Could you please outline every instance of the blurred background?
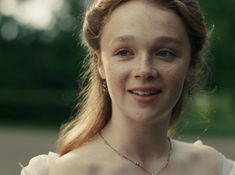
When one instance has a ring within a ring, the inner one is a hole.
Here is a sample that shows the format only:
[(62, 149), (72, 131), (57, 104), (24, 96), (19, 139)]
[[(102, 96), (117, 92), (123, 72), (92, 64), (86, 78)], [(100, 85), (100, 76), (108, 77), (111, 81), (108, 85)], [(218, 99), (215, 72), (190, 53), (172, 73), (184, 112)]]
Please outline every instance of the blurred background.
[[(20, 170), (19, 161), (25, 166), (31, 157), (51, 151), (54, 151), (58, 132), (60, 125), (71, 117), (72, 110), (76, 103), (79, 90), (79, 75), (82, 62), (86, 55), (84, 50), (80, 47), (79, 34), (81, 27), (82, 12), (87, 2), (80, 0), (0, 0), (0, 114), (0, 174), (7, 175), (19, 174)], [(228, 0), (220, 1), (208, 0), (206, 1), (200, 0), (201, 5), (207, 20), (208, 28), (213, 28), (211, 47), (209, 57), (213, 75), (209, 82), (205, 91), (196, 95), (191, 99), (178, 128), (174, 136), (175, 138), (192, 142), (201, 139), (205, 143), (214, 147), (225, 154), (229, 158), (235, 159), (235, 110), (234, 106), (235, 100), (235, 80), (234, 76), (235, 72), (235, 40), (234, 36), (235, 26), (234, 19), (235, 1)]]

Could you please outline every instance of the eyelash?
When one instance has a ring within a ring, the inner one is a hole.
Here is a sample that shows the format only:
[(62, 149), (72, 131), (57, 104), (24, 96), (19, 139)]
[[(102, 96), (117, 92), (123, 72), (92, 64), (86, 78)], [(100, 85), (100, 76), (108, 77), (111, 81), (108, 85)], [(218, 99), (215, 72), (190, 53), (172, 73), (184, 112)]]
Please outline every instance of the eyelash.
[[(176, 55), (173, 51), (166, 49), (159, 49), (161, 50), (157, 50), (154, 54), (156, 56), (163, 58), (168, 58), (168, 59), (176, 57)], [(124, 48), (120, 49), (116, 52), (115, 56), (116, 55), (122, 57), (130, 57), (134, 55), (134, 54), (131, 50)], [(122, 56), (123, 52), (125, 52), (124, 55), (123, 54)]]
[[(134, 55), (133, 52), (128, 49), (122, 48), (123, 49), (119, 49), (116, 53), (115, 55), (122, 57), (129, 57)], [(128, 55), (121, 55), (122, 52), (127, 52), (130, 54)]]
[[(172, 58), (176, 57), (176, 54), (174, 52), (167, 49), (161, 49), (163, 50), (159, 50), (156, 54), (158, 54), (155, 56), (158, 56), (166, 58)], [(163, 54), (165, 55), (162, 55)]]

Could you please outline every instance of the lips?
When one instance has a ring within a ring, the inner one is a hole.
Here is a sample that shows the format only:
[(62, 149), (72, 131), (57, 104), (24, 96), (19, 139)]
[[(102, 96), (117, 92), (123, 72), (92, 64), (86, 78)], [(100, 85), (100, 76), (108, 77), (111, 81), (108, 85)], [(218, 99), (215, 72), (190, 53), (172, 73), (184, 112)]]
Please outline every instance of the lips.
[(136, 90), (132, 91), (130, 90), (129, 92), (133, 94), (139, 95), (142, 96), (148, 96), (155, 95), (159, 92), (157, 91), (140, 91)]
[(137, 87), (133, 88), (127, 91), (129, 92), (136, 95), (143, 96), (149, 96), (156, 95), (161, 92), (161, 90), (154, 87)]
[(159, 98), (159, 94), (163, 91), (162, 90), (154, 87), (140, 86), (142, 87), (136, 87), (129, 90), (128, 91), (134, 98), (137, 101), (141, 103), (151, 103), (155, 101)]

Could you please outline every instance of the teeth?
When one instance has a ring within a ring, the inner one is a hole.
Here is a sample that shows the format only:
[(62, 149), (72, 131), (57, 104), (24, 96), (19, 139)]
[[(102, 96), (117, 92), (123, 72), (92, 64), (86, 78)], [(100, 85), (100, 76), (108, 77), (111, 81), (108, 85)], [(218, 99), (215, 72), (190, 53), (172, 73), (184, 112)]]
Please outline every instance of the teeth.
[(131, 92), (138, 95), (141, 95), (146, 96), (156, 94), (156, 91), (147, 91), (149, 92), (143, 91), (139, 91), (135, 90)]

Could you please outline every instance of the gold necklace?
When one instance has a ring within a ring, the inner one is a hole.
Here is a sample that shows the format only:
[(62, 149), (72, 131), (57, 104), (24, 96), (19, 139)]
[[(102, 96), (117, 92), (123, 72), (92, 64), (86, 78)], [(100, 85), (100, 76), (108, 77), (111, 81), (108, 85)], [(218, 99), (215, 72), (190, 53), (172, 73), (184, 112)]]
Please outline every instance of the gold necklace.
[(148, 170), (142, 165), (136, 161), (133, 160), (122, 154), (112, 146), (109, 143), (103, 136), (100, 132), (99, 134), (100, 136), (106, 145), (119, 155), (121, 157), (127, 160), (136, 166), (140, 168), (146, 172), (151, 175), (158, 175), (165, 169), (166, 169), (169, 164), (170, 159), (172, 150), (172, 143), (170, 138), (168, 137), (167, 137), (169, 144), (169, 149), (167, 159), (166, 161), (160, 169), (155, 173), (151, 172)]

